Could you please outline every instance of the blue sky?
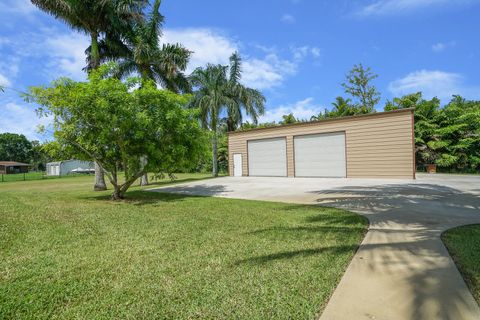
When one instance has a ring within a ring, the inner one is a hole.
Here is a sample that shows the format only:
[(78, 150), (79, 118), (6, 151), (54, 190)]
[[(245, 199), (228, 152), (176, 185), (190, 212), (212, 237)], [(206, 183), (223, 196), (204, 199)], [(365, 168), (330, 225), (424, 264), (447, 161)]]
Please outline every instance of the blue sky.
[[(393, 97), (422, 90), (427, 98), (438, 96), (445, 104), (452, 94), (459, 94), (471, 99), (480, 99), (480, 36), (480, 0), (356, 0), (352, 1), (300, 0), (227, 1), (213, 0), (197, 1), (185, 0), (163, 0), (161, 11), (166, 17), (163, 42), (180, 42), (193, 51), (189, 71), (208, 62), (226, 64), (231, 53), (237, 50), (243, 56), (244, 83), (263, 91), (267, 98), (267, 112), (262, 121), (278, 121), (282, 114), (293, 112), (297, 117), (308, 119), (312, 115), (330, 107), (335, 97), (343, 94), (341, 84), (346, 74), (355, 63), (363, 63), (380, 76), (374, 82), (382, 94), (382, 100), (377, 109), (382, 111), (384, 102)], [(23, 91), (29, 86), (45, 84), (60, 76), (68, 76), (77, 80), (85, 79), (85, 75), (81, 70), (84, 65), (84, 51), (88, 44), (87, 36), (69, 30), (66, 26), (40, 11), (26, 0), (1, 0), (0, 5), (0, 84)], [(49, 139), (37, 133), (38, 124), (48, 125), (49, 119), (38, 119), (34, 111), (35, 107), (24, 102), (15, 91), (9, 89), (0, 96), (0, 132), (24, 133), (29, 139)]]

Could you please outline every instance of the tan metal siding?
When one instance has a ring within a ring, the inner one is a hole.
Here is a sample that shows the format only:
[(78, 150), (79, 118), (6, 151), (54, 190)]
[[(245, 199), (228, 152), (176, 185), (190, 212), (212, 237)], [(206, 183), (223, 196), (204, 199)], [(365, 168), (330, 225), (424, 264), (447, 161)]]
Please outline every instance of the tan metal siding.
[[(330, 120), (301, 124), (254, 130), (229, 134), (229, 160), (233, 158), (233, 153), (243, 153), (243, 176), (248, 175), (248, 167), (247, 140), (287, 136), (287, 169), (289, 178), (294, 176), (294, 148), (293, 137), (299, 135), (313, 134), (342, 131), (346, 132), (347, 177), (353, 178), (358, 177), (371, 177), (414, 178), (413, 110), (403, 110), (394, 112), (380, 113), (364, 116), (350, 117), (342, 119)], [(233, 160), (229, 164), (229, 173), (233, 176)]]
[(286, 137), (287, 145), (287, 175), (290, 177), (294, 176), (295, 169), (294, 164), (294, 145), (293, 136), (288, 136)]

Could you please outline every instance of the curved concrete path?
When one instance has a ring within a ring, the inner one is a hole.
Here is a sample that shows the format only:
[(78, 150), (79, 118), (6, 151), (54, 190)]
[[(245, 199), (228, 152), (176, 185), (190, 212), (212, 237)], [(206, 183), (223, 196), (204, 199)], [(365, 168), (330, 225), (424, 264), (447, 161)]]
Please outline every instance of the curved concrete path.
[(321, 319), (386, 319), (390, 320), (419, 319), (455, 319), (480, 320), (480, 310), (440, 239), (441, 232), (456, 226), (480, 222), (480, 176), (418, 175), (417, 180), (330, 179), (248, 178), (221, 178), (156, 189), (154, 191), (236, 198), (276, 201), (307, 204), (318, 204), (339, 207), (365, 215), (370, 221), (369, 231), (322, 314)]

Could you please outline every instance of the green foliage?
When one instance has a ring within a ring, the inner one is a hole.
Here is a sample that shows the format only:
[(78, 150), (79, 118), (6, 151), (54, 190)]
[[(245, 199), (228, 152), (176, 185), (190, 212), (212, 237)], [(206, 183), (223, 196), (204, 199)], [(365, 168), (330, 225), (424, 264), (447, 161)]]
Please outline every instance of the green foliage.
[(269, 122), (254, 124), (256, 123), (251, 123), (247, 121), (248, 122), (242, 123), (242, 124), (240, 128), (241, 131), (248, 130), (258, 128), (262, 128), (273, 127), (279, 125), (275, 122)]
[(414, 108), (418, 106), (422, 99), (422, 92), (418, 92), (413, 94), (409, 94), (399, 98), (394, 98), (393, 101), (387, 101), (387, 102), (384, 108), (384, 111), (391, 111), (401, 109), (410, 108)]
[(438, 165), (459, 171), (476, 172), (480, 169), (478, 162), (480, 155), (480, 101), (467, 101), (459, 96), (454, 96), (450, 103), (441, 109), (437, 116), (434, 120), (438, 127), (435, 133), (435, 137), (444, 143), (438, 145), (437, 151), (440, 155), (436, 162)]
[[(155, 173), (188, 170), (197, 164), (204, 151), (204, 135), (196, 120), (197, 114), (196, 110), (182, 108), (190, 98), (175, 94), (169, 91), (158, 90), (152, 82), (145, 83), (141, 89), (136, 90), (132, 89), (139, 84), (139, 79), (130, 79), (125, 83), (115, 78), (106, 78), (105, 75), (111, 72), (112, 66), (106, 65), (90, 73), (88, 82), (77, 82), (67, 79), (60, 79), (52, 83), (50, 87), (35, 87), (30, 90), (33, 100), (43, 106), (42, 112), (54, 114), (53, 124), (55, 131), (54, 135), (60, 144), (69, 146), (77, 157), (94, 159), (103, 168), (115, 190), (112, 198), (117, 199), (121, 198), (135, 180), (147, 172)], [(120, 182), (117, 175), (120, 170), (125, 171), (125, 181)]]
[[(192, 107), (200, 109), (200, 120), (203, 126), (212, 131), (212, 173), (214, 176), (218, 175), (218, 134), (220, 130), (222, 122), (227, 123), (227, 130), (234, 129), (242, 123), (242, 109), (256, 123), (258, 115), (263, 114), (265, 98), (259, 91), (243, 86), (239, 81), (241, 74), (241, 67), (239, 55), (235, 53), (230, 57), (230, 66), (215, 65), (209, 64), (204, 68), (197, 68), (190, 77), (190, 81), (196, 90), (190, 103)], [(220, 115), (227, 113), (227, 119), (223, 122)]]
[[(117, 61), (118, 67), (115, 71), (115, 76), (123, 79), (134, 73), (139, 74), (144, 82), (150, 80), (154, 81), (163, 87), (177, 93), (182, 92), (191, 92), (191, 87), (184, 73), (188, 63), (191, 52), (179, 44), (166, 44), (160, 45), (161, 29), (164, 18), (159, 12), (160, 4), (160, 0), (155, 0), (150, 13), (147, 19), (142, 19), (130, 27), (127, 31), (123, 32), (121, 38), (115, 35), (109, 35), (99, 43), (99, 48), (101, 61)], [(93, 59), (89, 54), (87, 60)]]
[(321, 113), (316, 116), (312, 116), (311, 119), (312, 121), (325, 119), (330, 118), (335, 118), (348, 116), (352, 116), (358, 114), (362, 114), (367, 109), (361, 108), (356, 106), (351, 103), (351, 99), (346, 99), (340, 96), (336, 97), (336, 101), (332, 103), (333, 108), (330, 111), (326, 110), (322, 113)]
[(227, 173), (228, 171), (228, 136), (225, 134), (223, 134), (219, 136), (218, 143), (218, 154), (217, 158), (218, 164), (218, 169), (220, 173)]
[(91, 57), (87, 69), (92, 69), (97, 68), (100, 64), (99, 39), (107, 37), (119, 39), (130, 29), (133, 24), (143, 19), (143, 10), (148, 4), (148, 0), (111, 0), (107, 1), (89, 0), (32, 0), (32, 3), (44, 11), (58, 19), (63, 21), (73, 29), (90, 35), (91, 39), (91, 45), (88, 49), (88, 52)]
[(369, 67), (365, 69), (362, 64), (354, 65), (354, 66), (350, 72), (346, 76), (346, 82), (342, 83), (342, 86), (347, 94), (351, 95), (352, 98), (355, 99), (355, 107), (360, 110), (356, 113), (369, 113), (375, 111), (375, 106), (380, 100), (380, 94), (374, 85), (371, 84), (372, 80), (376, 79), (379, 75), (374, 74)]
[(31, 142), (23, 135), (16, 134), (12, 133), (0, 133), (0, 161), (13, 161), (26, 163), (30, 163), (32, 156), (32, 152), (33, 147)]
[(46, 169), (46, 163), (50, 161), (51, 159), (48, 154), (45, 150), (44, 145), (46, 144), (41, 144), (39, 141), (36, 140), (32, 141), (31, 140), (32, 148), (30, 163), (33, 165), (33, 169), (37, 171), (45, 171)]
[(227, 116), (226, 121), (227, 127), (227, 131), (235, 131), (241, 124), (243, 119), (242, 110), (245, 112), (255, 124), (257, 121), (259, 116), (264, 114), (265, 109), (264, 106), (266, 100), (262, 93), (258, 90), (246, 87), (240, 83), (242, 70), (241, 63), (241, 58), (237, 52), (234, 52), (230, 58), (228, 85), (235, 103), (226, 105), (227, 109)]
[(440, 100), (436, 98), (429, 100), (422, 99), (422, 93), (417, 93), (394, 99), (386, 104), (385, 111), (409, 108), (415, 108), (415, 136), (417, 165), (421, 165), (433, 163), (448, 171), (463, 172), (477, 172), (480, 168), (480, 101), (467, 101), (459, 96), (455, 96), (445, 107), (440, 107)]
[(291, 124), (299, 122), (299, 120), (298, 119), (294, 117), (293, 113), (289, 113), (291, 114), (284, 115), (282, 116), (282, 120), (278, 123), (281, 125), (287, 124)]
[(30, 141), (23, 135), (11, 133), (0, 133), (0, 161), (16, 161), (31, 164), (33, 170), (45, 171), (45, 164), (51, 160), (51, 158), (45, 148), (45, 144), (41, 144), (38, 140)]

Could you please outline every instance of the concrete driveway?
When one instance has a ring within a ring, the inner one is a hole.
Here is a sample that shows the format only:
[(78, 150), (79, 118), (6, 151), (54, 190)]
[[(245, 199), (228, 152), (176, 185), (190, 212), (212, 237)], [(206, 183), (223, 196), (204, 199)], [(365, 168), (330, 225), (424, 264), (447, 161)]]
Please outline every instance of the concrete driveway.
[(277, 178), (226, 177), (155, 189), (154, 191), (245, 199), (251, 199), (331, 206), (342, 208), (365, 215), (370, 220), (370, 229), (323, 313), (321, 319), (463, 319), (480, 319), (480, 309), (473, 298), (440, 239), (441, 232), (453, 227), (466, 224), (480, 223), (480, 177), (455, 175), (419, 175), (416, 180)]

